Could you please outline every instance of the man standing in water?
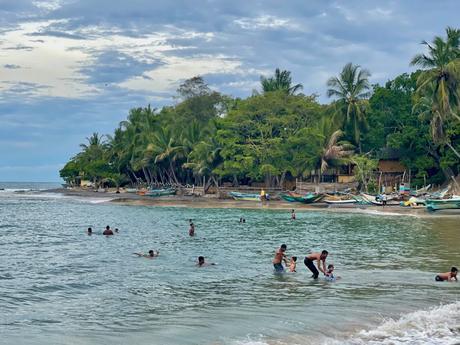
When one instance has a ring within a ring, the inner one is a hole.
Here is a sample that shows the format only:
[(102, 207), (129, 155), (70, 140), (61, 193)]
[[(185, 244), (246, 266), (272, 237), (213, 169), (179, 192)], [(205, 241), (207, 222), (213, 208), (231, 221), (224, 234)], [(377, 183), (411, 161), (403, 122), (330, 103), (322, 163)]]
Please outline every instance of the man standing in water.
[[(328, 255), (328, 250), (324, 250), (320, 253), (312, 253), (306, 256), (304, 260), (304, 263), (307, 268), (313, 273), (312, 278), (317, 279), (319, 275), (319, 271), (320, 271), (324, 274), (326, 274), (326, 263), (325, 261)], [(315, 259), (317, 261), (317, 265), (318, 269), (315, 267), (314, 263)]]
[(194, 224), (190, 218), (190, 225), (189, 232), (189, 236), (193, 237), (195, 234), (195, 228)]
[(280, 273), (284, 272), (284, 268), (282, 264), (282, 261), (284, 261), (286, 265), (288, 264), (285, 252), (286, 252), (287, 248), (287, 244), (282, 244), (279, 249), (276, 250), (275, 255), (275, 256), (272, 262), (276, 273)]
[(105, 230), (103, 231), (103, 235), (109, 236), (110, 235), (114, 235), (113, 231), (111, 230), (109, 225), (107, 225)]

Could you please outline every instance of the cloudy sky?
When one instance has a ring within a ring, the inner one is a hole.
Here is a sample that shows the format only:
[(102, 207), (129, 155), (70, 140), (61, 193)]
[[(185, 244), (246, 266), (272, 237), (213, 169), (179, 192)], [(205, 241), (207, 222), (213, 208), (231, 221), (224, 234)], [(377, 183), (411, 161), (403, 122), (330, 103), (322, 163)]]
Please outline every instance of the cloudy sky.
[(434, 35), (442, 35), (446, 26), (459, 26), (460, 0), (412, 0), (398, 1), (364, 0), (359, 1), (297, 0), (282, 1), (234, 0), (230, 1), (204, 0), (185, 1), (137, 0), (124, 1), (104, 0), (0, 0), (0, 181), (59, 181), (58, 169), (79, 150), (78, 145), (93, 132), (111, 133), (132, 107), (150, 104), (155, 107), (170, 103), (180, 81), (201, 74), (214, 89), (235, 96), (248, 96), (258, 85), (260, 75), (268, 75), (277, 67), (292, 71), (294, 82), (304, 84), (304, 93), (319, 93), (321, 102), (327, 102), (325, 82), (329, 77), (338, 73), (344, 64), (350, 61), (368, 68), (372, 73), (372, 82), (383, 82), (403, 72), (410, 71), (409, 61), (414, 54), (422, 51), (421, 39), (431, 40)]

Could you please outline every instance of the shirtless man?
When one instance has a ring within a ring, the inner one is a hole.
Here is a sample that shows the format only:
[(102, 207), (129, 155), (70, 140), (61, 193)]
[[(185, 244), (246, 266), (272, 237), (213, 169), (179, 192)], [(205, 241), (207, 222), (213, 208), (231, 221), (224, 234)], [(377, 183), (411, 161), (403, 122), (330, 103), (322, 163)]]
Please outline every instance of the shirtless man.
[(106, 236), (110, 235), (114, 235), (113, 231), (111, 230), (109, 225), (107, 225), (105, 230), (103, 231), (103, 235), (107, 235)]
[(284, 261), (286, 265), (288, 264), (285, 252), (286, 252), (287, 248), (287, 244), (283, 244), (275, 251), (275, 256), (272, 262), (275, 270), (275, 272), (280, 273), (284, 272), (284, 268), (282, 264), (282, 261)]
[(450, 272), (442, 273), (438, 274), (435, 278), (436, 281), (458, 281), (457, 276), (458, 270), (456, 267), (452, 267)]
[(138, 253), (134, 253), (132, 254), (136, 255), (140, 257), (144, 257), (147, 258), (152, 259), (159, 256), (159, 251), (149, 250), (148, 254)]
[[(319, 271), (320, 271), (324, 274), (326, 274), (326, 265), (325, 261), (328, 255), (328, 251), (324, 250), (320, 253), (318, 252), (307, 255), (304, 260), (304, 263), (309, 270), (313, 273), (312, 278), (317, 279), (319, 275)], [(317, 261), (317, 265), (318, 269), (315, 267), (314, 263), (315, 259)]]

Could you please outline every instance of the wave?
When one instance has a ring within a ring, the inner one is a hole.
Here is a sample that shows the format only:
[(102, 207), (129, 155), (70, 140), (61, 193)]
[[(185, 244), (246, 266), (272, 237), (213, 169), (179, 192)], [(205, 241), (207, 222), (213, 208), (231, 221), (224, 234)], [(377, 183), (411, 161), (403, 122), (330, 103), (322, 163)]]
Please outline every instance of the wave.
[(325, 345), (336, 345), (340, 344), (351, 345), (360, 345), (364, 344), (377, 345), (398, 345), (421, 344), (438, 344), (451, 345), (460, 344), (460, 301), (455, 303), (444, 305), (427, 310), (418, 311), (410, 313), (396, 320), (390, 319), (386, 320), (374, 329), (361, 331), (356, 334), (344, 339), (335, 339), (324, 342)]
[(437, 345), (460, 345), (460, 301), (455, 303), (443, 305), (426, 310), (421, 310), (409, 313), (398, 319), (386, 319), (379, 325), (372, 329), (358, 331), (345, 335), (343, 334), (334, 338), (321, 339), (307, 336), (303, 337), (299, 335), (285, 337), (283, 341), (272, 339), (269, 340), (261, 335), (256, 339), (250, 339), (235, 341), (231, 345), (307, 345), (311, 344), (332, 345), (420, 345), (424, 344)]

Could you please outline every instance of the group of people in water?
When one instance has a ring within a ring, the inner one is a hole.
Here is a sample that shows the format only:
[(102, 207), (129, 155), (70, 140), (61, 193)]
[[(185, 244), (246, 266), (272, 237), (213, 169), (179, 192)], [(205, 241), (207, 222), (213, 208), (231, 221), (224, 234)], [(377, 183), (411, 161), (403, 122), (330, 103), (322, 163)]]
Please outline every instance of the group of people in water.
[[(313, 252), (304, 257), (304, 265), (311, 271), (313, 279), (318, 279), (321, 271), (326, 281), (334, 281), (341, 278), (334, 275), (334, 270), (335, 268), (333, 264), (326, 265), (326, 259), (329, 254), (327, 250), (323, 250), (320, 252)], [(275, 273), (280, 274), (286, 272), (283, 262), (289, 268), (289, 272), (293, 273), (296, 272), (297, 256), (292, 256), (288, 259), (286, 254), (287, 248), (287, 244), (282, 244), (275, 252), (274, 258), (272, 261)], [(457, 277), (458, 269), (453, 266), (449, 272), (440, 273), (435, 276), (435, 281), (458, 281)], [(149, 250), (148, 254), (138, 253), (132, 253), (135, 255), (146, 258), (151, 259), (158, 257), (160, 253), (159, 250)], [(113, 231), (108, 224), (101, 235), (110, 236), (120, 232), (116, 227)], [(199, 267), (203, 267), (211, 265), (215, 265), (215, 263), (206, 263), (204, 256), (199, 256), (196, 265)], [(189, 220), (189, 229), (188, 233), (190, 237), (195, 237), (195, 226), (191, 218)], [(291, 220), (296, 220), (295, 210), (291, 209)], [(93, 233), (91, 226), (87, 230), (87, 235), (92, 235)], [(239, 221), (241, 223), (245, 223), (246, 219), (241, 217)]]

